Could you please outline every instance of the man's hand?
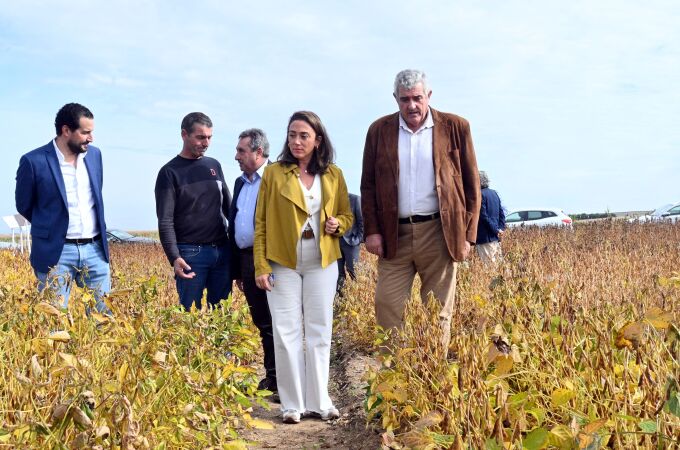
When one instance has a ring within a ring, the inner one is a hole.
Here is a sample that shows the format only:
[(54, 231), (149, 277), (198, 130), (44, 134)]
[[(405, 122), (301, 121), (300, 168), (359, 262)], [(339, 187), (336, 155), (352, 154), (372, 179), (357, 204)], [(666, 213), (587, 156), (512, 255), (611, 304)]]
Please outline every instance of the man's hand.
[(190, 272), (192, 268), (187, 264), (183, 258), (179, 257), (174, 261), (173, 266), (174, 272), (177, 277), (185, 279), (190, 279), (194, 278), (196, 274), (194, 272)]
[(365, 244), (367, 251), (380, 257), (383, 257), (383, 240), (382, 235), (378, 234), (372, 234), (365, 237)]
[(469, 255), (471, 249), (471, 245), (469, 241), (465, 241), (464, 247), (463, 250), (463, 258), (466, 259)]
[(504, 235), (504, 230), (499, 230), (497, 234), (498, 234), (498, 240), (501, 241), (502, 239), (503, 233)]
[(243, 292), (243, 280), (241, 279), (235, 279), (236, 286), (237, 286), (239, 290)]

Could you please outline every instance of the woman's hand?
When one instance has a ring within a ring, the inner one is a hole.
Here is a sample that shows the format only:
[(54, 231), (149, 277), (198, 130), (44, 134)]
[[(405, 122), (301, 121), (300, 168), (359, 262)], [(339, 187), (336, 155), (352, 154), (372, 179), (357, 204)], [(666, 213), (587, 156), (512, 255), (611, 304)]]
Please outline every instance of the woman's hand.
[(272, 287), (269, 281), (270, 274), (262, 274), (264, 275), (257, 276), (255, 279), (256, 286), (260, 289), (268, 291), (271, 291), (273, 286)]
[(338, 219), (332, 216), (329, 216), (326, 221), (325, 224), (325, 232), (328, 234), (336, 234), (339, 228), (339, 223)]

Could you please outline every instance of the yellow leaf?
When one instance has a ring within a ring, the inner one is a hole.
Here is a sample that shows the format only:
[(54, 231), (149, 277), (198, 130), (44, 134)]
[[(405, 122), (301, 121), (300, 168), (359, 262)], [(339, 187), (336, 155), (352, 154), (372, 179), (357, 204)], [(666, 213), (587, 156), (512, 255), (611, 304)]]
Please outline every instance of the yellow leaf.
[(615, 345), (619, 348), (637, 346), (643, 333), (646, 325), (641, 322), (630, 322), (626, 324), (618, 331)]
[(69, 342), (71, 338), (70, 334), (66, 331), (61, 330), (63, 331), (57, 331), (50, 333), (49, 337), (48, 338), (53, 341), (60, 342)]
[(73, 355), (61, 352), (59, 352), (59, 355), (64, 362), (65, 366), (71, 367), (75, 367), (78, 365), (78, 361), (76, 357)]
[(410, 417), (414, 415), (415, 414), (415, 410), (414, 409), (411, 405), (406, 405), (402, 410), (402, 414), (406, 416), (406, 417)]
[(108, 381), (103, 384), (102, 388), (106, 391), (111, 393), (115, 393), (119, 391), (119, 385), (117, 382), (113, 381)]
[(653, 307), (646, 313), (645, 317), (646, 321), (650, 324), (655, 328), (659, 330), (666, 329), (673, 320), (673, 312), (665, 312), (657, 307)]
[(392, 385), (388, 382), (386, 381), (381, 383), (376, 387), (374, 392), (378, 393), (382, 393), (386, 392), (391, 391), (392, 387)]
[(252, 419), (248, 421), (247, 420), (248, 425), (257, 429), (266, 430), (274, 430), (275, 428), (274, 424), (268, 421), (267, 421), (260, 419)]
[(594, 436), (592, 435), (588, 435), (583, 433), (579, 433), (578, 436), (579, 449), (584, 449), (588, 448), (592, 444), (594, 440)]
[(128, 372), (128, 365), (127, 361), (124, 361), (119, 369), (118, 374), (118, 381), (121, 386), (125, 383), (125, 379)]
[(496, 359), (499, 355), (503, 355), (503, 353), (498, 350), (496, 346), (493, 342), (492, 342), (488, 344), (486, 358), (485, 358), (487, 366), (496, 360)]
[(54, 306), (46, 302), (40, 302), (34, 307), (35, 311), (41, 312), (50, 315), (56, 316), (58, 317), (64, 315), (62, 314), (65, 314), (60, 311)]
[(513, 366), (513, 358), (509, 355), (504, 355), (500, 354), (502, 355), (497, 356), (495, 360), (495, 369), (494, 373), (499, 376), (506, 374), (510, 372)]
[(551, 396), (552, 403), (555, 407), (563, 405), (567, 403), (576, 396), (575, 392), (568, 389), (561, 388), (554, 390)]
[(422, 417), (414, 424), (414, 428), (418, 429), (422, 429), (430, 427), (438, 424), (443, 420), (443, 416), (437, 411), (431, 411)]
[(406, 402), (408, 398), (407, 390), (403, 389), (399, 389), (394, 392), (394, 397), (397, 402), (402, 403)]
[(624, 366), (620, 364), (615, 364), (613, 368), (614, 375), (618, 377), (622, 376), (624, 370)]
[(221, 449), (226, 450), (248, 450), (247, 443), (244, 441), (240, 440), (238, 441), (231, 441), (224, 444), (223, 443)]
[(548, 444), (554, 447), (561, 448), (571, 448), (568, 444), (573, 443), (573, 436), (571, 430), (565, 425), (557, 425), (550, 430), (548, 438)]
[(53, 341), (45, 339), (34, 339), (31, 343), (31, 350), (39, 356), (43, 356), (52, 350), (53, 346)]
[(597, 431), (605, 425), (607, 421), (607, 419), (599, 419), (595, 421), (590, 423), (584, 427), (582, 432), (586, 434), (591, 434)]
[(133, 292), (133, 289), (129, 288), (127, 289), (118, 289), (110, 291), (107, 295), (108, 298), (126, 297), (127, 296)]
[(158, 364), (163, 364), (166, 362), (167, 354), (166, 352), (157, 351), (154, 355), (153, 357), (153, 361)]

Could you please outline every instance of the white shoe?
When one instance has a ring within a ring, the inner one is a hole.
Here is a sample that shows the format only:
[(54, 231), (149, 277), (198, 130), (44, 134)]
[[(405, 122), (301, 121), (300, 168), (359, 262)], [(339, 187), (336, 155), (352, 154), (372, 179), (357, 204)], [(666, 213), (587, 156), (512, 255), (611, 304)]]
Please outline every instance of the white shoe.
[(299, 412), (295, 410), (286, 410), (284, 411), (283, 412), (283, 423), (292, 424), (296, 424), (300, 422), (301, 416)]
[(338, 409), (334, 407), (332, 407), (328, 409), (321, 412), (320, 416), (322, 420), (326, 421), (331, 420), (338, 419), (340, 416)]

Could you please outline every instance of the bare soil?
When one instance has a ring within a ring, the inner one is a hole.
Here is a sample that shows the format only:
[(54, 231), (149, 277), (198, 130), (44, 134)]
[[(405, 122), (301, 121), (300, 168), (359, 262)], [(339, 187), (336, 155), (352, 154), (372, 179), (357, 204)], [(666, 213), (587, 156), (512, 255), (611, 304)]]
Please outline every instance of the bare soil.
[(380, 448), (380, 436), (379, 431), (366, 426), (366, 418), (363, 406), (366, 382), (362, 379), (370, 363), (375, 365), (375, 360), (368, 356), (353, 354), (345, 354), (336, 346), (332, 355), (329, 387), (330, 395), (341, 414), (339, 419), (327, 422), (314, 418), (303, 418), (299, 424), (283, 424), (281, 420), (280, 404), (269, 402), (270, 410), (256, 406), (251, 416), (272, 423), (274, 430), (253, 429), (241, 430), (242, 437), (251, 443), (248, 448), (255, 449), (320, 449), (375, 450)]

